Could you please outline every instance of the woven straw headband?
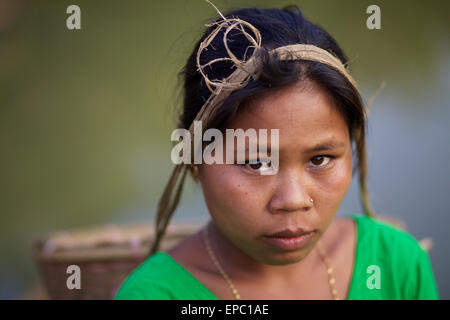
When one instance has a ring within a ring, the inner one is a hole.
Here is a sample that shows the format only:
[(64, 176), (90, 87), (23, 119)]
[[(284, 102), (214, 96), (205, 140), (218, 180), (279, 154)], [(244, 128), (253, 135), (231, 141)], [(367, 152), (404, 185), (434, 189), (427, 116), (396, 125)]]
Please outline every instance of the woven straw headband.
[[(209, 123), (212, 114), (216, 108), (222, 104), (233, 91), (245, 87), (252, 78), (257, 79), (261, 64), (260, 59), (257, 58), (257, 53), (261, 46), (261, 34), (254, 26), (243, 20), (235, 18), (226, 18), (216, 9), (223, 20), (206, 26), (217, 26), (204, 40), (200, 45), (197, 54), (197, 67), (203, 78), (211, 94), (196, 116), (195, 121), (201, 121), (205, 124)], [(295, 44), (276, 48), (269, 51), (270, 55), (275, 55), (280, 60), (303, 60), (316, 61), (327, 65), (335, 69), (341, 74), (356, 88), (357, 84), (340, 60), (329, 52), (314, 45), (302, 44)], [(156, 230), (157, 234), (164, 232), (170, 219), (178, 204), (187, 171), (191, 165), (182, 163), (175, 166), (158, 204)], [(254, 48), (252, 56), (246, 61), (238, 60), (228, 47), (227, 36), (231, 30), (239, 30), (248, 40), (250, 44), (247, 49)], [(229, 57), (217, 58), (201, 66), (200, 59), (203, 50), (207, 50), (213, 39), (224, 29), (223, 42)], [(210, 80), (203, 69), (219, 61), (232, 61), (236, 67), (235, 71), (224, 80)], [(192, 137), (194, 131), (194, 121), (189, 128)], [(155, 242), (151, 252), (155, 251), (159, 243)], [(174, 188), (177, 191), (173, 194)]]
[[(222, 18), (222, 21), (209, 24), (208, 27), (217, 26), (200, 44), (197, 53), (197, 68), (203, 77), (206, 85), (211, 92), (209, 99), (205, 102), (195, 118), (196, 121), (204, 121), (208, 123), (209, 118), (214, 108), (219, 105), (235, 90), (245, 87), (252, 78), (257, 79), (261, 66), (261, 61), (257, 58), (258, 51), (261, 47), (261, 35), (258, 29), (249, 23), (241, 19), (235, 18), (225, 18), (216, 7), (217, 11)], [(316, 61), (327, 65), (333, 68), (343, 75), (356, 89), (357, 87), (356, 82), (339, 59), (328, 51), (313, 45), (305, 44), (294, 44), (276, 48), (269, 51), (269, 55), (275, 56), (280, 60), (303, 60)], [(233, 30), (237, 30), (241, 32), (249, 42), (248, 50), (254, 48), (253, 54), (247, 61), (239, 60), (228, 47), (228, 34)], [(223, 43), (229, 57), (223, 57), (214, 59), (203, 65), (200, 63), (201, 54), (207, 50), (213, 40), (224, 29), (223, 39)], [(230, 61), (236, 66), (236, 70), (226, 78), (221, 80), (210, 80), (204, 71), (204, 68), (220, 61)], [(193, 132), (193, 122), (189, 128), (191, 135)]]

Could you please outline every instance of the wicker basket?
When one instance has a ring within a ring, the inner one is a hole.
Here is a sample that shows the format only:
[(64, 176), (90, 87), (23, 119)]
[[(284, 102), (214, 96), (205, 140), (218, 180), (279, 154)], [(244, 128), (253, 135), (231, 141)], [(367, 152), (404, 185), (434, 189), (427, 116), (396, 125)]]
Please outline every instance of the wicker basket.
[[(127, 225), (111, 225), (52, 233), (34, 242), (32, 250), (33, 259), (37, 264), (49, 298), (54, 299), (112, 299), (123, 281), (131, 271), (144, 261), (150, 248), (154, 233), (154, 226), (150, 224), (129, 224)], [(183, 224), (171, 222), (161, 243), (161, 250), (164, 251), (169, 249), (184, 238), (200, 230), (201, 224)], [(69, 265), (77, 265), (80, 269), (81, 289), (67, 289), (67, 279), (72, 275), (66, 271)]]

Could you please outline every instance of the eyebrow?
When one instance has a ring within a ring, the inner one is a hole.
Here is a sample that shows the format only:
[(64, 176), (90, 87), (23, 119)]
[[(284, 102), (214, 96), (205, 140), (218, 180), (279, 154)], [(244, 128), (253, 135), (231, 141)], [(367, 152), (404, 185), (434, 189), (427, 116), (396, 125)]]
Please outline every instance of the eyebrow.
[[(345, 143), (332, 141), (327, 141), (329, 142), (320, 143), (310, 148), (306, 149), (305, 148), (305, 153), (310, 153), (323, 151), (341, 148), (345, 147)], [(266, 145), (267, 154), (271, 154), (271, 145), (270, 144)], [(250, 151), (247, 145), (244, 150), (246, 152)], [(235, 148), (234, 152), (237, 152), (237, 148)], [(259, 153), (259, 149), (258, 147), (257, 153)]]
[[(270, 154), (271, 152), (271, 145), (267, 145), (266, 148), (267, 153)], [(244, 150), (243, 148), (242, 151), (245, 151), (247, 153), (250, 151), (248, 146), (246, 146)], [(257, 154), (259, 153), (261, 148), (259, 147), (261, 146), (257, 146), (256, 152)], [(239, 151), (241, 149), (235, 148), (234, 147), (234, 151), (235, 153)]]
[(341, 148), (345, 146), (345, 144), (341, 142), (337, 142), (331, 141), (329, 142), (327, 142), (319, 144), (316, 145), (311, 148), (305, 150), (305, 152), (311, 153), (314, 152), (324, 151), (333, 149), (337, 148)]

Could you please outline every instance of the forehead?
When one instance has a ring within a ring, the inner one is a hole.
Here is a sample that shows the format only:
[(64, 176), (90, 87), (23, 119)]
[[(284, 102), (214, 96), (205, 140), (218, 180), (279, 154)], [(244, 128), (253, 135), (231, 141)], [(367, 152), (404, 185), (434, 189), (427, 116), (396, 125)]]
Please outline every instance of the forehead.
[(259, 129), (279, 129), (280, 149), (287, 144), (296, 144), (305, 148), (314, 145), (331, 140), (338, 142), (346, 142), (349, 138), (347, 123), (341, 113), (329, 98), (324, 90), (311, 82), (296, 84), (270, 93), (265, 96), (255, 100), (245, 109), (240, 112), (233, 120), (228, 127), (234, 129), (241, 128), (245, 130), (250, 128)]

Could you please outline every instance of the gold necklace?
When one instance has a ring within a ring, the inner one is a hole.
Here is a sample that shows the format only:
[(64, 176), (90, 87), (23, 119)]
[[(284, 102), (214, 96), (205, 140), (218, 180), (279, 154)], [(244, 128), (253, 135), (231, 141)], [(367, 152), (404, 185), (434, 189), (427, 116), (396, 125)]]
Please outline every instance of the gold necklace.
[[(204, 236), (205, 243), (207, 251), (211, 259), (219, 271), (230, 287), (234, 295), (236, 300), (240, 300), (241, 299), (240, 295), (231, 280), (221, 266), (216, 257), (212, 249), (209, 241), (208, 230), (208, 226), (206, 226), (203, 232)], [(333, 275), (334, 271), (330, 264), (329, 260), (325, 254), (321, 246), (320, 241), (317, 244), (319, 254), (322, 260), (327, 267), (328, 281), (330, 289), (330, 292), (334, 300), (339, 300), (338, 292), (335, 286), (335, 279)]]
[(333, 269), (330, 264), (329, 260), (325, 254), (321, 245), (321, 244), (320, 240), (317, 244), (318, 251), (320, 256), (322, 260), (325, 264), (327, 268), (328, 280), (329, 285), (330, 289), (330, 292), (334, 300), (339, 300), (338, 293), (338, 292), (335, 286), (336, 281), (333, 275), (334, 270)]
[(234, 295), (236, 300), (240, 300), (240, 295), (228, 276), (222, 268), (210, 246), (208, 234), (208, 226), (206, 226), (203, 233), (204, 235), (205, 242), (206, 248), (211, 259), (219, 271), (230, 287)]

